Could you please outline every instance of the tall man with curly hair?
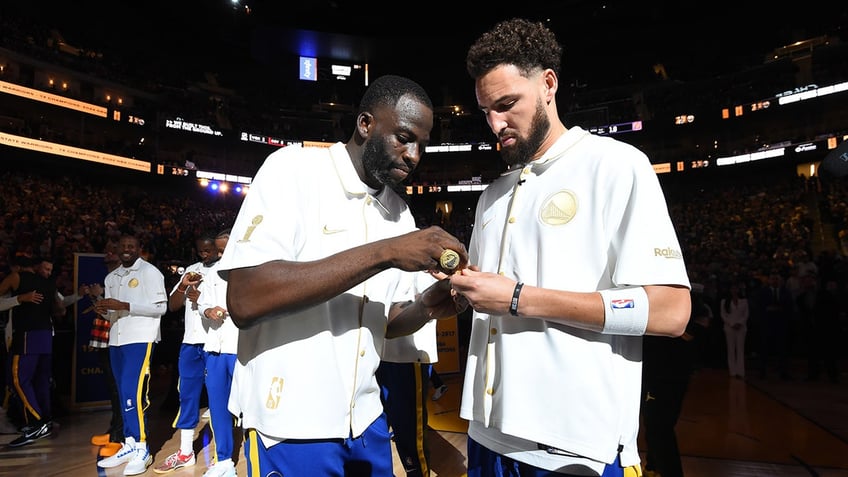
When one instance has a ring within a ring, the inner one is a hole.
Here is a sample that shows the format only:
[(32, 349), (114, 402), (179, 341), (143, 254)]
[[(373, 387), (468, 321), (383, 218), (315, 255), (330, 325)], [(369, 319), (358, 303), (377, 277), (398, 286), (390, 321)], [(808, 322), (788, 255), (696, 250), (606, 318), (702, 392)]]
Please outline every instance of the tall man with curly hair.
[(453, 288), (466, 297), (474, 311), (460, 414), (468, 422), (468, 476), (640, 475), (640, 459), (637, 448), (641, 386), (642, 335), (681, 336), (690, 315), (689, 281), (680, 248), (659, 182), (648, 158), (636, 148), (611, 138), (595, 136), (577, 126), (567, 128), (559, 118), (556, 99), (562, 50), (553, 32), (540, 23), (514, 18), (500, 23), (477, 39), (467, 52), (467, 70), (474, 81), (478, 105), (500, 145), (501, 156), (510, 168), (480, 195), (469, 250), (470, 267), (451, 276)]

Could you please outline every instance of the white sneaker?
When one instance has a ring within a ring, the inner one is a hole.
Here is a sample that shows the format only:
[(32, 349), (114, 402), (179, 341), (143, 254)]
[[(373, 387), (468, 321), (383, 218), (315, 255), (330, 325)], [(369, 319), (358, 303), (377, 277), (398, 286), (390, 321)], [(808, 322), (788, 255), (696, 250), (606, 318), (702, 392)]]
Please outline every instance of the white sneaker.
[(130, 476), (144, 473), (147, 469), (153, 463), (153, 459), (149, 452), (149, 450), (146, 445), (145, 447), (135, 449), (132, 457), (124, 468), (123, 475)]
[(103, 468), (113, 468), (128, 462), (135, 456), (135, 442), (132, 437), (128, 437), (122, 445), (121, 449), (112, 456), (102, 459), (97, 462), (97, 466)]
[(436, 389), (432, 397), (432, 400), (435, 401), (441, 398), (447, 390), (447, 385), (442, 385)]
[(227, 462), (220, 462), (208, 468), (206, 472), (203, 475), (203, 477), (237, 477), (236, 469), (232, 460)]

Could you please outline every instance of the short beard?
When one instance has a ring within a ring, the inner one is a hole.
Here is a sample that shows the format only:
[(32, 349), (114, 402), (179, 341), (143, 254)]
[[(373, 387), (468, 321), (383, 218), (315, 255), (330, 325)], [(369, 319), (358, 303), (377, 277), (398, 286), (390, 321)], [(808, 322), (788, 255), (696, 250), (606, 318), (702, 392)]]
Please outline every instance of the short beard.
[(551, 126), (550, 121), (547, 117), (541, 99), (537, 102), (536, 113), (532, 121), (529, 135), (526, 139), (518, 137), (514, 146), (510, 148), (501, 148), (501, 155), (504, 161), (511, 167), (518, 165), (526, 164), (539, 149), (549, 131)]
[[(366, 176), (374, 180), (382, 186), (387, 186), (391, 188), (398, 187), (384, 166), (392, 162), (383, 145), (374, 139), (367, 139), (363, 147), (362, 158), (362, 165)], [(375, 184), (368, 183), (373, 189)]]

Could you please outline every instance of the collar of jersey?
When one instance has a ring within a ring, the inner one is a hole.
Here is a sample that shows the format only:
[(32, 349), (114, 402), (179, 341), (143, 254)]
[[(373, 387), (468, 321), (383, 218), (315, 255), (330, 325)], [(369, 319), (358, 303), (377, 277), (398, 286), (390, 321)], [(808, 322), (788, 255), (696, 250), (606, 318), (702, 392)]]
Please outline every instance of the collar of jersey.
[(139, 270), (140, 261), (143, 259), (139, 256), (134, 263), (130, 267), (126, 267), (122, 265), (115, 270), (116, 274), (120, 276), (124, 276), (128, 274), (132, 271)]
[(381, 209), (384, 213), (388, 213), (387, 209), (381, 202), (380, 197), (387, 192), (385, 186), (381, 190), (372, 192), (368, 186), (362, 182), (353, 166), (352, 161), (345, 147), (344, 143), (338, 142), (330, 147), (330, 154), (338, 177), (347, 195), (360, 198), (367, 196), (371, 196), (375, 205)]
[(568, 151), (581, 140), (589, 135), (590, 133), (577, 126), (569, 129), (557, 139), (553, 146), (546, 151), (542, 157), (527, 164), (521, 164), (514, 167), (501, 174), (503, 176), (510, 175), (516, 172), (520, 172), (529, 166), (534, 174), (539, 175), (549, 168), (557, 160), (565, 156)]

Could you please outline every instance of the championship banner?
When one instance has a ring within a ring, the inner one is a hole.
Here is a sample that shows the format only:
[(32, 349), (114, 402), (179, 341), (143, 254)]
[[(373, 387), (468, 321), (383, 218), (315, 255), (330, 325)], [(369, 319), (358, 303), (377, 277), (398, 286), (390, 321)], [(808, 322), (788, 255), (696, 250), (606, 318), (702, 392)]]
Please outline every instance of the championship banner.
[[(89, 346), (90, 333), (95, 315), (92, 299), (85, 295), (75, 305), (75, 331), (71, 387), (71, 406), (76, 409), (90, 407), (110, 406), (109, 387), (96, 350)], [(75, 253), (74, 284), (76, 291), (83, 284), (91, 284), (98, 283), (103, 285), (107, 270), (104, 260), (104, 254)]]
[(457, 316), (447, 319), (443, 319), (437, 320), (437, 334), (438, 356), (438, 362), (433, 364), (434, 369), (440, 374), (448, 374), (460, 372), (460, 365), (459, 346)]

